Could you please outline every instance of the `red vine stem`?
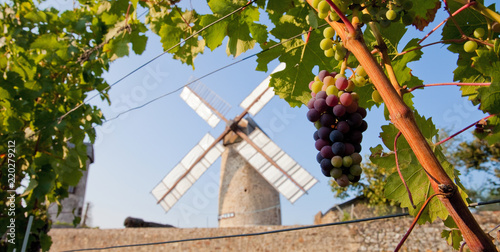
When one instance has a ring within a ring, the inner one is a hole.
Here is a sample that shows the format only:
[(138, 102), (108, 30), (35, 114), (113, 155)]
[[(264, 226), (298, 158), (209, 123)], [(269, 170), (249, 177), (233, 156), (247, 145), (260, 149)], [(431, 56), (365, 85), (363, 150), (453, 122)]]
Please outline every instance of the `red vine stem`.
[(409, 229), (406, 233), (405, 235), (399, 243), (394, 251), (395, 252), (399, 251), (404, 243), (407, 239), (415, 226), (416, 225), (418, 220), (423, 212), (423, 211), (428, 204), (432, 198), (438, 195), (446, 195), (442, 193), (436, 193), (432, 195), (425, 201), (425, 202), (421, 209), (419, 211), (412, 223)]
[[(442, 25), (446, 23), (450, 18), (456, 15), (462, 11), (470, 7), (471, 6), (476, 4), (476, 2), (475, 1), (471, 1), (460, 8), (456, 11), (449, 17), (444, 20), (439, 24), (424, 37), (417, 43), (419, 44), (421, 43), (428, 37)], [(445, 3), (447, 5), (446, 0)], [(447, 8), (447, 6), (445, 7)]]
[(404, 51), (398, 54), (393, 58), (395, 58), (397, 57), (413, 51), (422, 49), (422, 48), (437, 44), (443, 43), (452, 42), (460, 43), (465, 41), (468, 39), (451, 39), (447, 40), (444, 40), (427, 44), (425, 45), (413, 48), (406, 51)]
[(403, 184), (405, 187), (408, 194), (409, 199), (412, 206), (415, 210), (416, 206), (414, 204), (414, 203), (411, 192), (400, 170), (398, 159), (397, 150), (397, 141), (400, 136), (401, 136), (401, 132), (399, 131), (396, 136), (394, 142), (394, 150), (396, 167), (401, 180), (402, 180)]
[(421, 85), (414, 87), (408, 90), (408, 92), (411, 92), (415, 90), (416, 89), (433, 86), (489, 86), (492, 84), (490, 83), (434, 83), (436, 84), (431, 84)]
[(493, 116), (496, 116), (496, 114), (492, 114), (492, 115), (487, 116), (475, 122), (461, 130), (450, 136), (436, 143), (435, 145), (439, 145), (447, 141), (460, 134), (466, 130), (479, 123), (480, 121), (485, 120)]
[(352, 34), (353, 35), (355, 34), (355, 30), (352, 24), (347, 18), (343, 12), (330, 0), (326, 0), (328, 3), (334, 10), (346, 26), (348, 33)]

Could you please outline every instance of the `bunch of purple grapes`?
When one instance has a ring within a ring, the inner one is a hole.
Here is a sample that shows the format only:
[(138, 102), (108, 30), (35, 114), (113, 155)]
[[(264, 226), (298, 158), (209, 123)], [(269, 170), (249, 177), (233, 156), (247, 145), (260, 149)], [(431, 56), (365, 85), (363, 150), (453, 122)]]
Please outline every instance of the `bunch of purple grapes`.
[(340, 187), (348, 186), (350, 182), (354, 183), (359, 181), (362, 171), (361, 164), (362, 158), (360, 154), (361, 148), (362, 134), (367, 128), (367, 123), (364, 119), (367, 113), (366, 109), (358, 106), (358, 102), (359, 96), (353, 91), (355, 87), (354, 83), (342, 75), (335, 72), (330, 73), (323, 69), (308, 86), (311, 90), (312, 98), (307, 105), (309, 109), (307, 116), (308, 120), (314, 123), (317, 130), (314, 134), (315, 146), (318, 151), (317, 160), (320, 165), (322, 173), (328, 177), (333, 177)]

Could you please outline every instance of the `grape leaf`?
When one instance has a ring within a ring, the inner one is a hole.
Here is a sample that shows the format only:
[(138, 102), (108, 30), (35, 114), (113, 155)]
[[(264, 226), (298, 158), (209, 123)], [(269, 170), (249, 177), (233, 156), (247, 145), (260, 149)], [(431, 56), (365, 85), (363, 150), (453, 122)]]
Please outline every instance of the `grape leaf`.
[(411, 24), (415, 26), (415, 27), (421, 31), (431, 22), (434, 20), (436, 12), (441, 6), (441, 2), (438, 0), (412, 0), (413, 4), (413, 8), (410, 10), (415, 13), (415, 17), (413, 23)]
[[(207, 47), (211, 49), (212, 51), (221, 45), (224, 39), (227, 34), (227, 28), (229, 21), (223, 20), (208, 28), (204, 31), (203, 36), (206, 42)], [(204, 27), (210, 24), (218, 19), (215, 15), (203, 15), (200, 19), (200, 25)]]

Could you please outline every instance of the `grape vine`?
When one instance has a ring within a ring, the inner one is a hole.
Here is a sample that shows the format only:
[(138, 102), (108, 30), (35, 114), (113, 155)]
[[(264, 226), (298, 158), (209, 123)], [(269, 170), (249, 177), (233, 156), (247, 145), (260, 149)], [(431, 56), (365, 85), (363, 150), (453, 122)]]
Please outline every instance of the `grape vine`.
[[(380, 135), (383, 144), (370, 148), (370, 161), (384, 169), (400, 168), (401, 178), (396, 172), (387, 179), (385, 195), (415, 216), (418, 223), (432, 222), (440, 217), (450, 230), (448, 240), (464, 240), (472, 251), (492, 251), (494, 246), (469, 212), (457, 173), (443, 155), (437, 130), (432, 121), (416, 112), (412, 100), (416, 89), (446, 84), (426, 84), (412, 73), (409, 63), (421, 61), (425, 48), (441, 44), (458, 58), (450, 85), (459, 85), (463, 96), (486, 114), (484, 119), (471, 125), (476, 127), (476, 136), (491, 144), (500, 142), (500, 38), (500, 16), (493, 5), (485, 6), (482, 1), (452, 0), (352, 0), (288, 0), (280, 1), (208, 0), (209, 14), (201, 14), (191, 7), (183, 7), (179, 1), (96, 1), (79, 1), (71, 11), (42, 10), (32, 1), (11, 0), (0, 6), (2, 32), (0, 43), (2, 77), (0, 89), (1, 136), (4, 143), (15, 141), (18, 146), (16, 158), (16, 188), (24, 177), (32, 178), (24, 193), (16, 195), (16, 215), (35, 216), (29, 248), (49, 250), (51, 240), (46, 234), (51, 225), (46, 213), (48, 204), (59, 201), (66, 197), (68, 187), (77, 183), (86, 159), (83, 142), (86, 137), (92, 141), (95, 137), (94, 127), (102, 123), (103, 117), (99, 109), (86, 103), (88, 93), (94, 91), (110, 102), (107, 94), (109, 86), (102, 77), (113, 61), (132, 53), (141, 54), (146, 46), (148, 29), (158, 35), (164, 49), (185, 64), (194, 65), (194, 59), (208, 49), (213, 50), (225, 44), (227, 54), (236, 57), (257, 46), (264, 51), (258, 54), (257, 71), (267, 71), (269, 63), (276, 59), (287, 64), (284, 70), (273, 74), (270, 83), (276, 94), (293, 106), (307, 105), (310, 109), (307, 116), (316, 126), (317, 159), (325, 175), (335, 177), (339, 185), (346, 185), (359, 179), (362, 172), (359, 166), (362, 131), (368, 127), (363, 117), (374, 106), (384, 107), (388, 124), (383, 126)], [(425, 36), (412, 39), (404, 46), (402, 38), (410, 28), (422, 30), (434, 21), (437, 12), (443, 8), (448, 16)], [(5, 167), (7, 150), (4, 145), (0, 150), (2, 167), (1, 174), (8, 174)], [(423, 44), (430, 34), (443, 27), (438, 40)], [(144, 21), (137, 19), (138, 8), (149, 10)], [(0, 189), (1, 201), (9, 196), (3, 180)], [(27, 221), (18, 221), (18, 230), (26, 229)], [(260, 15), (266, 15), (273, 28), (260, 19)], [(8, 213), (3, 203), (0, 209), (1, 217)], [(306, 40), (295, 35), (309, 32)], [(322, 69), (316, 77), (312, 70), (317, 68)], [(0, 218), (0, 225), (6, 226), (5, 218)], [(330, 25), (322, 30), (315, 29), (326, 24)], [(0, 249), (9, 246), (2, 241)], [(68, 148), (69, 142), (76, 148)]]

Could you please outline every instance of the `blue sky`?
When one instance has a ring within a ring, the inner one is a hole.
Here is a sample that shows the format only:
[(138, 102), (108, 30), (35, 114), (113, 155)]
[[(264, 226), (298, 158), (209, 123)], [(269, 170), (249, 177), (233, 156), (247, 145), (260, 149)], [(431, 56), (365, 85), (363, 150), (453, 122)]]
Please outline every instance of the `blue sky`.
[[(168, 213), (164, 213), (149, 191), (188, 153), (208, 131), (216, 138), (223, 130), (223, 122), (213, 130), (180, 98), (178, 92), (138, 110), (126, 114), (102, 126), (96, 128), (95, 161), (90, 168), (86, 198), (86, 202), (91, 202), (91, 225), (103, 228), (122, 228), (124, 219), (129, 216), (180, 227), (216, 227), (220, 160), (213, 164), (207, 171)], [(320, 181), (311, 190), (292, 205), (281, 196), (282, 220), (283, 225), (312, 224), (316, 213), (325, 211), (342, 200), (333, 197), (327, 178), (323, 176), (315, 159), (317, 152), (314, 147), (313, 133), (315, 129), (306, 117), (307, 108), (292, 108), (284, 101), (275, 96), (254, 118), (274, 142)], [(109, 106), (97, 98), (89, 102), (101, 107), (106, 118), (112, 118), (119, 113), (176, 89), (195, 78), (259, 51), (258, 46), (237, 58), (227, 57), (224, 45), (212, 52), (207, 48), (195, 61), (195, 69), (172, 59), (168, 53), (112, 88), (109, 93), (113, 104)], [(484, 116), (460, 95), (458, 87), (436, 87), (414, 92), (414, 101), (419, 113), (432, 118), (439, 128), (446, 128), (454, 132)], [(243, 110), (238, 105), (269, 73), (255, 72), (256, 58), (252, 58), (206, 78), (200, 81), (233, 106), (226, 118), (233, 118)], [(425, 49), (422, 62), (412, 64), (413, 74), (423, 79), (425, 83), (450, 82), (457, 57), (449, 54), (441, 44)], [(148, 33), (149, 39), (147, 49), (143, 55), (127, 57), (114, 62), (105, 77), (108, 83), (112, 83), (163, 51), (158, 37)], [(379, 138), (380, 126), (385, 124), (382, 109), (372, 109), (366, 119), (370, 128), (364, 133), (362, 155), (368, 155), (369, 148), (381, 143)], [(71, 8), (73, 2), (58, 0), (52, 2), (55, 7)], [(199, 0), (192, 0), (191, 5), (206, 10), (206, 4)], [(426, 33), (413, 31), (410, 35), (422, 38)], [(440, 10), (437, 20), (441, 21), (445, 11)], [(427, 41), (432, 42), (440, 38), (432, 35)], [(279, 62), (273, 62), (268, 66), (271, 71)]]

